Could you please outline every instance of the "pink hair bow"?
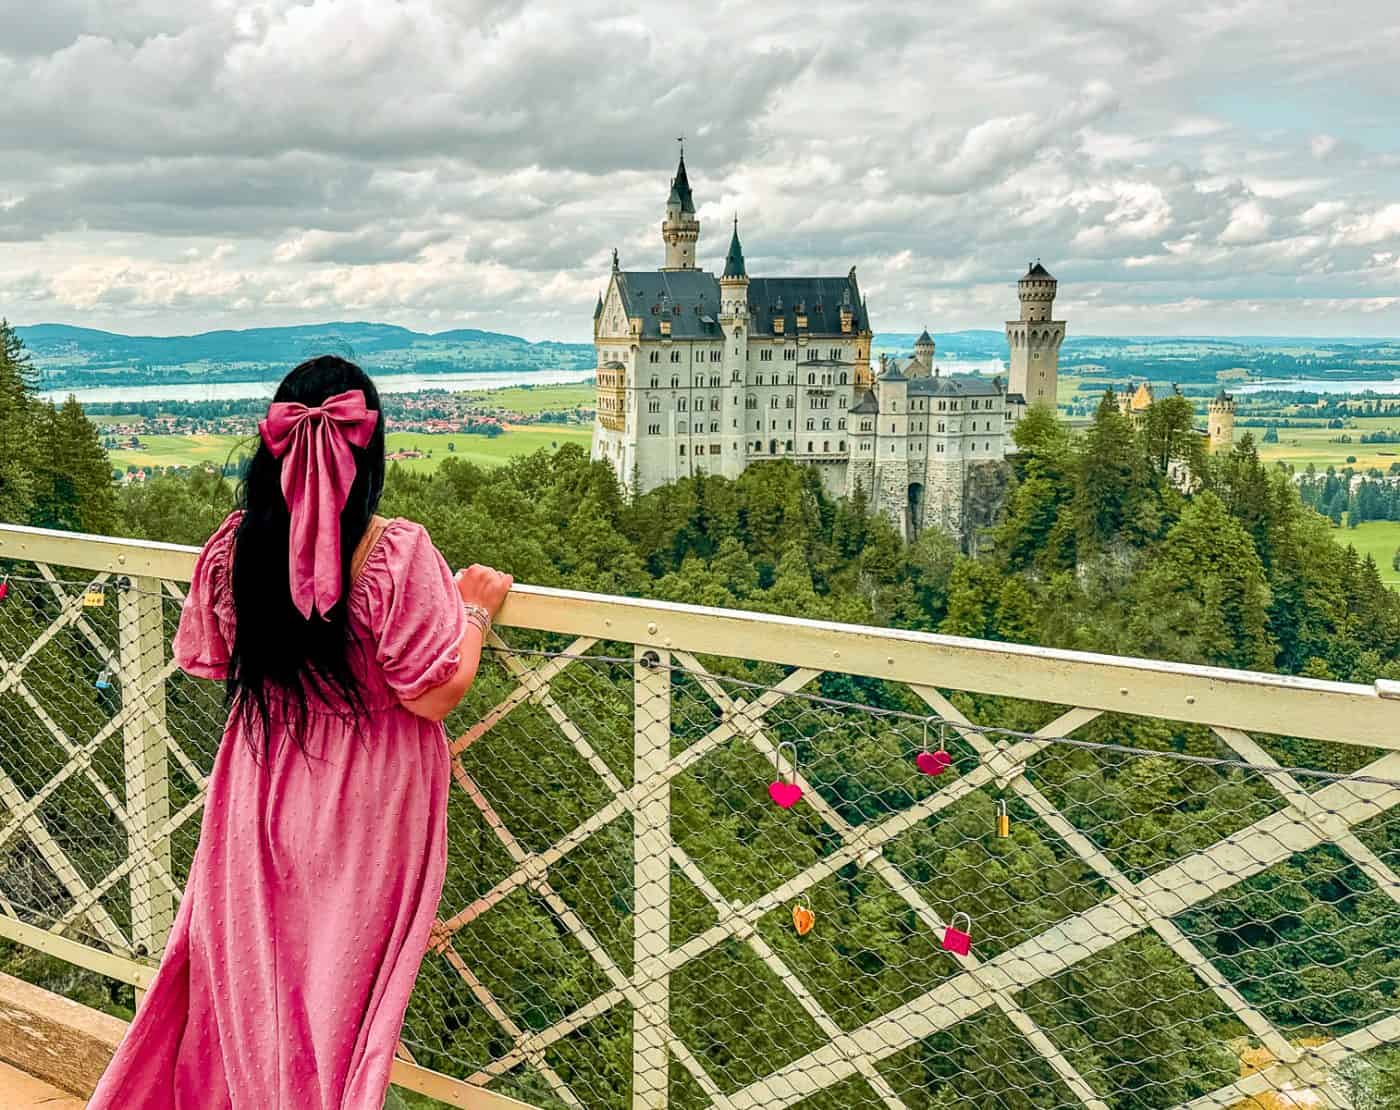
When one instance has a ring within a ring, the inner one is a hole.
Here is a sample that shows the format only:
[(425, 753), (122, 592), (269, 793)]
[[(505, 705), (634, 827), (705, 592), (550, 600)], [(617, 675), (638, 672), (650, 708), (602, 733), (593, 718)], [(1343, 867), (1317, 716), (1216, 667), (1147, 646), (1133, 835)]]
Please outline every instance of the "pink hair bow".
[(303, 617), (309, 620), (314, 609), (324, 617), (342, 596), (340, 517), (357, 473), (351, 446), (364, 447), (371, 441), (380, 413), (368, 409), (362, 390), (350, 390), (328, 398), (321, 406), (309, 407), (299, 403), (278, 402), (271, 404), (266, 418), (259, 423), (260, 436), (274, 458), (281, 459), (281, 487), (290, 512), (289, 579), (292, 601)]

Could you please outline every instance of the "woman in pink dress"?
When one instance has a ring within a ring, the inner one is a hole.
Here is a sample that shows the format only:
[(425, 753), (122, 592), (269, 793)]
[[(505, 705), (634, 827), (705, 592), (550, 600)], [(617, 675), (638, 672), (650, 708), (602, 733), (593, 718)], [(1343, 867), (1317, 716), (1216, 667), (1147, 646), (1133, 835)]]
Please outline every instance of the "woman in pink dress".
[(474, 679), (486, 630), (512, 584), (510, 577), (480, 566), (453, 575), (421, 526), (374, 516), (384, 477), (384, 428), (375, 387), (358, 366), (324, 356), (295, 368), (277, 390), (244, 483), (243, 506), (220, 526), (197, 560), (173, 649), (178, 665), (193, 676), (225, 681), (231, 713), (208, 784), (200, 842), (158, 973), (89, 1106), (103, 1110), (377, 1110), (383, 1104), (406, 1007), (434, 920), (444, 878), (449, 760), (442, 723)]

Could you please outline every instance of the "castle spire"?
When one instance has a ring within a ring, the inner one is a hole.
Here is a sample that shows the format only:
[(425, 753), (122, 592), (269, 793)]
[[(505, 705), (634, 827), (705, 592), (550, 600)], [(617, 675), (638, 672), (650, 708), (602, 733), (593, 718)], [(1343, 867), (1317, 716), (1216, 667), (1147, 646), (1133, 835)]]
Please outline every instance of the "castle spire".
[(727, 279), (736, 278), (747, 278), (745, 262), (737, 229), (737, 216), (736, 214), (730, 244), (722, 277)]
[(666, 250), (665, 270), (694, 270), (699, 227), (693, 196), (687, 173), (682, 146), (676, 173), (672, 179), (661, 232)]

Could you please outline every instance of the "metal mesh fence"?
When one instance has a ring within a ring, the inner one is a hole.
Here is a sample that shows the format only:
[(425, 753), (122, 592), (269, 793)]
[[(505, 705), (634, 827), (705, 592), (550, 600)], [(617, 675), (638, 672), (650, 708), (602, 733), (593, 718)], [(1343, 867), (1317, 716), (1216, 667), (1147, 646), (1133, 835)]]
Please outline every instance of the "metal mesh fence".
[[(449, 729), (453, 759), (447, 887), (403, 1033), (401, 1053), (418, 1065), (544, 1107), (1115, 1107), (1400, 1107), (1400, 754), (1045, 704), (618, 643), (504, 630)], [(183, 598), (178, 584), (14, 564), (0, 603), (0, 915), (145, 964), (156, 958), (190, 867), (205, 783), (226, 717), (220, 688), (173, 671), (168, 648)]]

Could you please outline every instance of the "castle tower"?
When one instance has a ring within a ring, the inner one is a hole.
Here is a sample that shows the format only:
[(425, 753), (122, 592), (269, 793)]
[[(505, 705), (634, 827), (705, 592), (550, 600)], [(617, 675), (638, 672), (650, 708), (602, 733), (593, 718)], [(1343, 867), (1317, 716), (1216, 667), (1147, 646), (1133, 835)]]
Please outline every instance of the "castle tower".
[(727, 389), (723, 396), (723, 412), (720, 474), (734, 479), (743, 471), (746, 456), (744, 426), (750, 314), (748, 300), (749, 279), (738, 233), (736, 216), (723, 274), (720, 279), (720, 306), (719, 323), (724, 345), (723, 360)]
[(1233, 441), (1235, 414), (1235, 402), (1222, 388), (1216, 397), (1208, 405), (1208, 416), (1209, 447), (1212, 452), (1231, 449)]
[(664, 270), (694, 270), (699, 227), (687, 174), (682, 147), (677, 173), (672, 182), (662, 229), (666, 252)]
[(925, 328), (916, 341), (914, 347), (914, 353), (915, 361), (918, 365), (918, 376), (927, 376), (932, 372), (935, 349), (934, 341)]
[(1027, 405), (1043, 404), (1055, 408), (1057, 396), (1058, 351), (1065, 335), (1065, 322), (1052, 320), (1058, 281), (1037, 260), (1019, 281), (1020, 319), (1005, 324), (1010, 353), (1009, 392), (1021, 395)]

